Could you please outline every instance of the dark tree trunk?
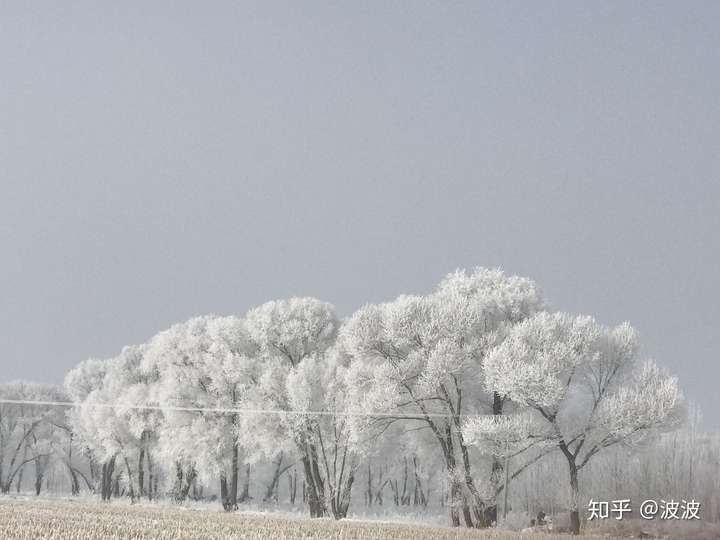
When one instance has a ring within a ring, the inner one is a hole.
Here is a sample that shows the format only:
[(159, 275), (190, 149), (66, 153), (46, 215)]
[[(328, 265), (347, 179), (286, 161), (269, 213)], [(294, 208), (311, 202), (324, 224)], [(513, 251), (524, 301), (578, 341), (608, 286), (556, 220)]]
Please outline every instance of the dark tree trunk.
[(367, 476), (367, 481), (366, 502), (368, 507), (371, 507), (373, 502), (372, 476), (371, 463), (368, 459)]
[(156, 486), (154, 483), (155, 479), (154, 476), (153, 463), (151, 457), (150, 451), (148, 449), (146, 452), (146, 456), (148, 472), (148, 483), (147, 494), (148, 500), (152, 500), (154, 497), (154, 490), (156, 490)]
[(403, 459), (404, 466), (403, 471), (403, 484), (402, 493), (400, 496), (400, 501), (401, 505), (405, 506), (409, 505), (409, 494), (407, 493), (408, 483), (408, 469), (407, 456), (404, 456)]
[(145, 480), (144, 467), (145, 449), (142, 447), (139, 453), (138, 466), (138, 485), (139, 497), (145, 496)]
[(22, 468), (19, 472), (17, 477), (16, 484), (16, 492), (19, 494), (21, 491), (23, 476), (24, 468)]
[(316, 480), (317, 464), (310, 456), (307, 455), (302, 458), (305, 475), (305, 484), (307, 501), (309, 506), (311, 517), (313, 518), (324, 517), (325, 511), (323, 497), (320, 486)]
[[(24, 471), (24, 466), (19, 469), (18, 476), (16, 486), (16, 492), (19, 494), (21, 490), (22, 483)], [(23, 453), (23, 461), (26, 459), (27, 455), (27, 446), (25, 446)]]
[(461, 486), (457, 477), (456, 464), (453, 445), (451, 428), (449, 424), (446, 424), (446, 437), (443, 442), (443, 447), (446, 464), (446, 468), (450, 482), (450, 494), (449, 509), (451, 522), (453, 527), (460, 527), (460, 519), (458, 510), (462, 493)]
[[(481, 517), (482, 526), (491, 526), (493, 522), (497, 523), (497, 502), (495, 499), (491, 504), (484, 508), (480, 508), (482, 519)], [(496, 487), (495, 492), (498, 492), (497, 487), (504, 471), (504, 465), (501, 459), (497, 457), (492, 457), (492, 464), (491, 480)], [(493, 395), (493, 403), (492, 414), (496, 416), (502, 415), (503, 411), (504, 400), (500, 394), (496, 392)]]
[(101, 497), (102, 501), (106, 501), (107, 488), (106, 487), (107, 468), (107, 464), (103, 463), (102, 465), (101, 476)]
[(288, 473), (289, 495), (291, 504), (294, 505), (296, 500), (297, 492), (297, 470), (294, 466), (292, 474)]
[(185, 501), (188, 497), (189, 492), (195, 481), (197, 474), (194, 468), (187, 471), (186, 476), (185, 484), (181, 491), (181, 501)]
[(74, 496), (78, 495), (80, 491), (80, 488), (78, 476), (75, 470), (69, 462), (67, 462), (66, 465), (70, 479), (71, 485), (71, 494)]
[(174, 497), (176, 502), (182, 502), (186, 500), (197, 474), (195, 468), (191, 467), (186, 471), (184, 471), (181, 464), (177, 461), (176, 466), (176, 478), (174, 490)]
[(116, 458), (114, 455), (111, 459), (102, 465), (101, 482), (101, 497), (103, 501), (109, 501), (113, 493), (113, 478)]
[(184, 473), (180, 462), (176, 462), (175, 466), (176, 468), (176, 476), (174, 490), (174, 497), (176, 502), (180, 502), (182, 499), (181, 495), (183, 488), (183, 483)]
[(265, 495), (263, 499), (264, 502), (268, 502), (274, 499), (277, 503), (277, 491), (281, 474), (282, 474), (283, 452), (281, 451), (276, 460), (273, 475), (271, 480), (267, 487)]
[(220, 477), (220, 495), (221, 503), (224, 507), (228, 499), (228, 493), (227, 480), (225, 476)]
[(226, 510), (233, 510), (237, 509), (238, 497), (238, 478), (239, 456), (239, 449), (237, 443), (234, 443), (232, 450), (232, 456), (231, 473), (229, 490), (227, 502), (230, 508), (226, 508)]
[(413, 506), (421, 505), (425, 507), (427, 506), (427, 497), (424, 492), (422, 484), (418, 471), (418, 464), (417, 457), (413, 456), (414, 481), (413, 502)]
[(135, 503), (136, 497), (135, 490), (133, 484), (133, 475), (130, 466), (129, 460), (125, 456), (124, 461), (126, 466), (126, 470), (128, 477), (128, 486), (129, 494), (132, 503)]
[(460, 519), (458, 509), (459, 500), (461, 496), (461, 487), (459, 483), (455, 478), (451, 478), (449, 508), (451, 523), (453, 527), (460, 527)]
[(342, 489), (337, 511), (335, 518), (340, 519), (347, 517), (348, 512), (351, 501), (351, 492), (352, 486), (354, 482), (354, 473), (351, 471), (345, 484)]
[(251, 500), (252, 498), (250, 495), (250, 485), (251, 465), (247, 463), (246, 468), (246, 472), (245, 479), (243, 485), (243, 490), (240, 499), (241, 502), (245, 502)]
[(383, 506), (384, 499), (383, 494), (385, 486), (388, 484), (388, 480), (383, 481), (384, 471), (382, 467), (380, 469), (378, 481), (378, 488), (375, 492), (375, 501), (379, 506)]
[(570, 484), (571, 490), (571, 508), (570, 513), (571, 533), (575, 535), (580, 535), (579, 500), (579, 492), (578, 471), (574, 461), (569, 461)]
[(41, 492), (43, 478), (45, 473), (41, 472), (36, 472), (36, 476), (34, 486), (35, 488), (35, 492), (36, 496), (39, 496)]
[(398, 489), (397, 480), (390, 479), (388, 482), (389, 485), (393, 496), (393, 502), (395, 506), (399, 506), (399, 501), (400, 503)]

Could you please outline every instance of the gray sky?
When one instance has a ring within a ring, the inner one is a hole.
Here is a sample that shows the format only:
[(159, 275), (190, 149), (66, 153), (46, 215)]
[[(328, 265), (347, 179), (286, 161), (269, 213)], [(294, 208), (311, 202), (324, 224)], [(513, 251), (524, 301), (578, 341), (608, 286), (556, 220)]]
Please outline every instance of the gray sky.
[(206, 312), (241, 314), (267, 299), (309, 294), (333, 302), (343, 317), (367, 301), (390, 299), (403, 292), (426, 292), (455, 267), (496, 266), (538, 279), (555, 309), (593, 314), (606, 324), (628, 320), (640, 330), (645, 352), (679, 375), (687, 396), (701, 404), (709, 427), (720, 428), (720, 296), (718, 292), (720, 171), (720, 3), (640, 2), (495, 3), (353, 2), (0, 2), (0, 379), (61, 380), (65, 371), (83, 358), (114, 356), (124, 344), (142, 342), (170, 324)]

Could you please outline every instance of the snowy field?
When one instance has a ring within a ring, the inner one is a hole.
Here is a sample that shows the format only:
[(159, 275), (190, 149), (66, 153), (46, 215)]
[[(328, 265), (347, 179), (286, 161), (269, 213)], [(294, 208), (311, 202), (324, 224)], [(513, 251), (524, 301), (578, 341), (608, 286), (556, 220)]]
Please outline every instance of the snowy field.
[[(154, 504), (106, 504), (84, 500), (37, 500), (18, 498), (0, 498), (0, 537), (4, 540), (35, 540), (156, 539), (160, 540), (181, 539), (225, 540), (230, 538), (255, 539), (379, 539), (390, 538), (396, 540), (491, 539), (535, 538), (549, 540), (569, 537), (565, 535), (543, 534), (524, 534), (496, 531), (483, 531), (401, 523), (389, 521), (335, 520), (328, 519), (312, 520), (296, 517), (290, 514), (250, 512), (227, 513), (203, 507), (188, 507)], [(609, 536), (584, 536), (589, 539), (609, 538)]]

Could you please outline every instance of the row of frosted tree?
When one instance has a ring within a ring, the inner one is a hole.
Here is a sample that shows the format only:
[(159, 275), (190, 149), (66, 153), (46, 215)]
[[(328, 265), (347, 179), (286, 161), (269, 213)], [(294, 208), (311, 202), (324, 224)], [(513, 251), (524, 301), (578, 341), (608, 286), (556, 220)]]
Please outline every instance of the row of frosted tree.
[[(309, 297), (268, 302), (241, 316), (202, 316), (171, 326), (142, 345), (126, 346), (115, 359), (84, 361), (67, 374), (63, 389), (20, 383), (3, 386), (0, 407), (0, 488), (6, 492), (22, 483), (23, 466), (32, 463), (38, 494), (50, 460), (70, 478), (73, 493), (87, 487), (108, 501), (114, 496), (185, 499), (215, 497), (229, 510), (250, 497), (251, 471), (264, 471), (263, 500), (277, 500), (281, 488), (291, 502), (304, 502), (312, 517), (345, 517), (351, 505), (427, 505), (432, 497), (445, 507), (454, 526), (486, 527), (498, 521), (498, 509), (508, 505), (508, 486), (518, 485), (547, 463), (553, 463), (553, 478), (563, 482), (572, 531), (579, 532), (583, 474), (621, 452), (652, 446), (660, 433), (680, 426), (685, 414), (676, 379), (639, 355), (637, 334), (627, 323), (608, 328), (590, 317), (550, 312), (536, 283), (492, 268), (450, 273), (430, 295), (400, 297), (390, 302), (366, 305), (341, 321), (330, 304)], [(66, 408), (48, 402), (69, 402)]]

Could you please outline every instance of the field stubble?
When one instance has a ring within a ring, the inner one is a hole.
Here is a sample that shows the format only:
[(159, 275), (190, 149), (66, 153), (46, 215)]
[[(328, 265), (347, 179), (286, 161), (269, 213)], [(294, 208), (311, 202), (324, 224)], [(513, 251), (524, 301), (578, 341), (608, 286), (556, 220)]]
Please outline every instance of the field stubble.
[[(81, 540), (117, 539), (150, 540), (200, 539), (207, 540), (248, 539), (339, 539), (346, 540), (375, 539), (412, 540), (485, 539), (509, 540), (515, 538), (552, 540), (568, 540), (569, 536), (548, 534), (530, 535), (499, 531), (483, 531), (387, 522), (346, 520), (337, 522), (329, 519), (311, 520), (274, 514), (228, 513), (157, 504), (130, 505), (126, 504), (103, 504), (98, 502), (63, 500), (0, 499), (0, 538), (5, 540)], [(584, 536), (590, 538), (607, 540), (608, 536)]]

